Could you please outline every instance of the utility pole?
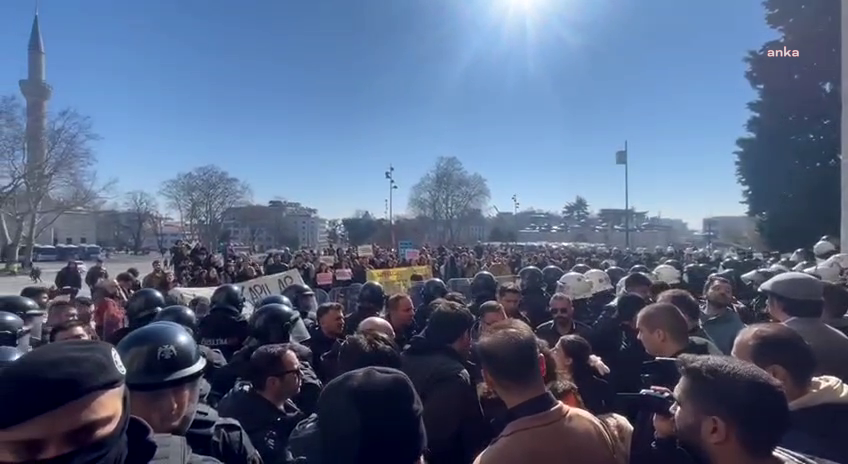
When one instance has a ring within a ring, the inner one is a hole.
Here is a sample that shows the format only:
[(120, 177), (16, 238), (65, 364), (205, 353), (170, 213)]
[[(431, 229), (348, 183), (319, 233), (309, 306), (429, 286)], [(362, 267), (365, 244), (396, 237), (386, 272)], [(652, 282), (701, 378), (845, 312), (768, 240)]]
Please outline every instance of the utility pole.
[(629, 203), (629, 166), (628, 145), (626, 139), (624, 145), (624, 150), (620, 150), (616, 152), (616, 165), (624, 165), (624, 175), (625, 197), (625, 240), (626, 248), (630, 248), (631, 215)]
[(391, 236), (392, 247), (396, 246), (395, 245), (395, 235), (393, 225), (393, 191), (398, 188), (398, 187), (394, 179), (394, 167), (390, 164), (389, 169), (385, 173), (385, 177), (388, 181), (389, 186), (388, 209), (388, 217), (389, 225)]
[(511, 198), (513, 203), (514, 209), (514, 215), (518, 215), (519, 205), (517, 194), (514, 194)]

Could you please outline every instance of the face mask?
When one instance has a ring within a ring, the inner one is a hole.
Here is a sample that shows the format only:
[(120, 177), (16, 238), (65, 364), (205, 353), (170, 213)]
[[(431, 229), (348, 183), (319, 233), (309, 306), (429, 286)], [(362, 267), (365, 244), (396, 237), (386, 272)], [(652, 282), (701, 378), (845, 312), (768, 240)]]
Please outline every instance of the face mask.
[(30, 461), (36, 464), (115, 464), (124, 462), (128, 453), (126, 433), (129, 422), (129, 410), (128, 395), (124, 395), (124, 401), (123, 414), (115, 430), (108, 436), (98, 441), (60, 456), (38, 461)]

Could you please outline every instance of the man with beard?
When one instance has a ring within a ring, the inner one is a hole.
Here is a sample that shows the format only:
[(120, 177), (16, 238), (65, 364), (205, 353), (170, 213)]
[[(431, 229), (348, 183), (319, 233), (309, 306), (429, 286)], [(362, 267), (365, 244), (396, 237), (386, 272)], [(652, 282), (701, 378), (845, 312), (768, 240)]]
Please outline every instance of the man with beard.
[(830, 463), (830, 461), (805, 456), (777, 447), (790, 425), (789, 408), (779, 382), (764, 371), (750, 363), (727, 357), (690, 355), (686, 354), (676, 358), (681, 377), (673, 392), (675, 403), (668, 416), (654, 415), (656, 435), (652, 455), (647, 462), (684, 464), (695, 463), (721, 464), (725, 463), (744, 464), (797, 464)]
[(548, 305), (552, 320), (544, 323), (538, 326), (535, 331), (537, 337), (547, 342), (549, 346), (554, 347), (563, 335), (578, 334), (589, 341), (592, 329), (587, 325), (573, 319), (574, 310), (572, 301), (568, 296), (562, 293), (557, 293), (552, 296)]
[(504, 284), (499, 287), (497, 293), (497, 302), (502, 305), (506, 313), (507, 317), (519, 320), (531, 327), (531, 322), (525, 315), (520, 312), (521, 292), (519, 288), (514, 284)]
[(734, 341), (737, 335), (745, 326), (737, 312), (732, 308), (733, 298), (732, 284), (726, 279), (718, 277), (712, 279), (708, 284), (706, 294), (706, 304), (702, 310), (701, 321), (704, 330), (709, 337), (722, 352), (727, 355), (731, 353)]
[(411, 299), (408, 295), (397, 293), (388, 298), (386, 306), (386, 318), (391, 324), (395, 333), (395, 343), (402, 349), (416, 333), (415, 320), (416, 313)]

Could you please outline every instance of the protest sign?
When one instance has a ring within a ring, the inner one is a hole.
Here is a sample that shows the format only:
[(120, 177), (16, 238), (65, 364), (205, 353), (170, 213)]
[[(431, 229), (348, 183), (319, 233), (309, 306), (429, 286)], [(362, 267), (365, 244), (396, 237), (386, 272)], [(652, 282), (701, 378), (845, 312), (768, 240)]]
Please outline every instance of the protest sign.
[(412, 284), (410, 278), (414, 275), (419, 275), (424, 279), (428, 279), (432, 277), (432, 273), (429, 266), (413, 266), (388, 269), (367, 270), (367, 280), (379, 282), (383, 286), (387, 293), (395, 293), (406, 292)]
[(373, 257), (374, 255), (373, 250), (373, 246), (371, 245), (361, 245), (357, 247), (357, 255), (360, 257)]
[(405, 259), (411, 261), (417, 260), (419, 257), (419, 250), (415, 249), (406, 249), (405, 252)]
[(320, 286), (332, 285), (333, 281), (333, 272), (327, 272), (325, 273), (320, 273), (316, 274), (316, 283)]
[(325, 264), (329, 266), (331, 266), (335, 264), (335, 257), (333, 256), (320, 256), (319, 258), (319, 262)]
[(352, 279), (352, 271), (349, 269), (337, 269), (335, 272), (335, 276), (336, 280), (341, 281), (348, 281)]
[[(271, 295), (279, 295), (289, 286), (295, 284), (304, 284), (303, 280), (298, 270), (294, 269), (282, 273), (266, 276), (264, 276), (236, 284), (242, 288), (242, 294), (246, 301), (255, 304), (264, 298)], [(210, 287), (188, 288), (179, 287), (172, 289), (170, 293), (183, 301), (190, 300), (195, 297), (200, 296), (211, 297), (216, 287)]]

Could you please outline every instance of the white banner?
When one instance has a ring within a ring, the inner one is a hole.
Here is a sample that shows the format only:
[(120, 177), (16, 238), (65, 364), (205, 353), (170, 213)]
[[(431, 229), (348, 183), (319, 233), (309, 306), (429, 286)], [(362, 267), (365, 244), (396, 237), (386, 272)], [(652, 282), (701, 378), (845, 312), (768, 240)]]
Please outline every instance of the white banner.
[[(289, 286), (295, 284), (304, 284), (301, 274), (298, 270), (295, 269), (284, 272), (268, 276), (264, 276), (254, 279), (236, 284), (242, 288), (242, 294), (246, 301), (254, 305), (267, 296), (281, 294)], [(201, 296), (209, 298), (217, 287), (198, 287), (187, 288), (179, 287), (171, 290), (170, 294), (180, 299), (182, 303), (187, 305), (193, 298)]]

